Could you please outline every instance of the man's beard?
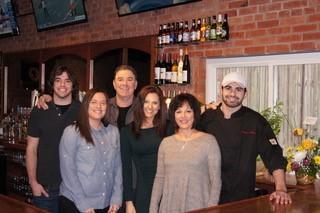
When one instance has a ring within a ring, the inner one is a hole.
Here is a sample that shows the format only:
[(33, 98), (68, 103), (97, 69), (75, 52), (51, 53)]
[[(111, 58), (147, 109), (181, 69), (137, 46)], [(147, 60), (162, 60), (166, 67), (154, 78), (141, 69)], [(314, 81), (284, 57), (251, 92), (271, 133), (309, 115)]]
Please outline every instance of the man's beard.
[(243, 98), (242, 101), (241, 99), (237, 97), (233, 98), (235, 101), (231, 102), (233, 103), (228, 102), (228, 98), (225, 98), (223, 95), (222, 100), (222, 101), (227, 107), (232, 108), (236, 108), (242, 105)]

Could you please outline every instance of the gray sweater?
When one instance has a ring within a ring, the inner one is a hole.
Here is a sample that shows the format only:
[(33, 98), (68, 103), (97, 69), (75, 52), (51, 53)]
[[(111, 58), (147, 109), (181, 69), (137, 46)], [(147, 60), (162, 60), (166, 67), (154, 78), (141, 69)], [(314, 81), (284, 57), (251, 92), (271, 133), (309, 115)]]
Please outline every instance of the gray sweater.
[(190, 141), (182, 141), (177, 139), (175, 135), (165, 138), (162, 142), (159, 149), (157, 171), (153, 187), (149, 213), (169, 213), (184, 212), (196, 209), (212, 206), (218, 204), (221, 185), (220, 173), (221, 175), (221, 159), (219, 147), (214, 136), (204, 133), (204, 134)]

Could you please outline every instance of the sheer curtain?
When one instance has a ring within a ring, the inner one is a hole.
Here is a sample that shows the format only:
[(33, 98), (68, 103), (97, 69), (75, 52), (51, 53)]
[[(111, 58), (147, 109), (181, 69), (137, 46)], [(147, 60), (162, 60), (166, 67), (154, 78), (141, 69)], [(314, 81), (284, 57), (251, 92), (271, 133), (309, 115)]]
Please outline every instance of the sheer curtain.
[[(292, 133), (293, 128), (299, 127), (303, 127), (303, 121), (308, 116), (316, 117), (320, 120), (320, 64), (297, 64), (295, 65), (283, 65), (263, 66), (250, 66), (228, 67), (217, 68), (217, 96), (220, 101), (220, 93), (221, 83), (223, 76), (230, 72), (239, 71), (247, 78), (248, 92), (247, 97), (243, 104), (259, 112), (268, 107), (273, 105), (278, 101), (283, 102), (283, 111), (287, 120), (284, 121), (279, 136), (278, 135), (279, 143), (284, 147), (291, 146), (298, 142)], [(320, 130), (318, 127), (320, 122), (318, 119), (316, 126), (313, 127), (312, 131), (312, 135), (320, 138)]]

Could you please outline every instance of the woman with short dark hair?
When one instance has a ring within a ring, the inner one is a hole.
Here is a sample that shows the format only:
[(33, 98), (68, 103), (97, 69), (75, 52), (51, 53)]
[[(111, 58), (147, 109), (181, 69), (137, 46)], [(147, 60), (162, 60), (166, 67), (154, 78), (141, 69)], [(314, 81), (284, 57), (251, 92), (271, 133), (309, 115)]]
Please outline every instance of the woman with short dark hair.
[(220, 151), (215, 137), (209, 134), (196, 130), (195, 127), (200, 116), (200, 106), (198, 101), (192, 94), (181, 94), (173, 98), (169, 108), (170, 121), (175, 125), (175, 134), (164, 139), (159, 147), (157, 171), (153, 187), (149, 213), (173, 213), (184, 212), (196, 209), (212, 206), (217, 204), (219, 199), (221, 184), (220, 174), (221, 170), (220, 166), (221, 162)]

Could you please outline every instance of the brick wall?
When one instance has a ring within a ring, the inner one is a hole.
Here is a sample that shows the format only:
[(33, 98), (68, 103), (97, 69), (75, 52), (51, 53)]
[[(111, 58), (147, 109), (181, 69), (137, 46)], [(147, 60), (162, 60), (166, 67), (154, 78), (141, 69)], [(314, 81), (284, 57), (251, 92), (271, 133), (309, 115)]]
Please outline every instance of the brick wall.
[[(84, 43), (147, 35), (157, 34), (159, 24), (183, 20), (190, 20), (194, 18), (211, 16), (218, 13), (229, 13), (230, 40), (222, 43), (208, 42), (198, 45), (192, 45), (188, 47), (193, 72), (192, 77), (197, 80), (192, 82), (192, 86), (187, 89), (196, 94), (200, 99), (204, 100), (204, 82), (205, 72), (204, 57), (222, 57), (252, 55), (259, 55), (285, 53), (319, 51), (320, 47), (320, 0), (204, 0), (197, 2), (164, 9), (141, 13), (122, 17), (118, 17), (114, 0), (86, 0), (86, 6), (89, 22), (55, 29), (37, 33), (33, 15), (28, 13), (32, 12), (30, 0), (17, 1), (20, 16), (18, 20), (21, 32), (20, 36), (0, 39), (0, 50), (4, 52), (13, 52), (73, 45)], [(163, 50), (171, 52), (178, 52), (178, 45)]]

